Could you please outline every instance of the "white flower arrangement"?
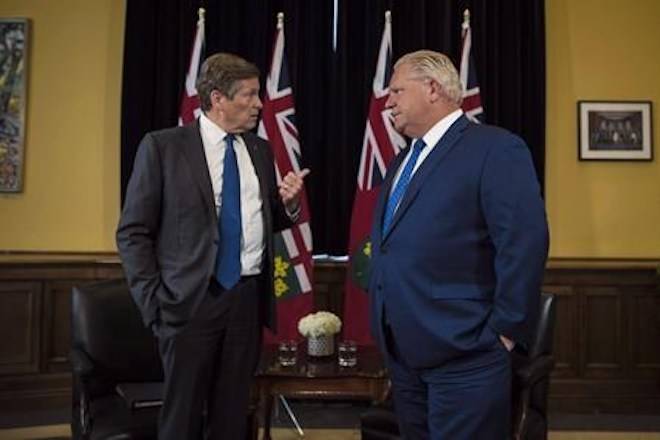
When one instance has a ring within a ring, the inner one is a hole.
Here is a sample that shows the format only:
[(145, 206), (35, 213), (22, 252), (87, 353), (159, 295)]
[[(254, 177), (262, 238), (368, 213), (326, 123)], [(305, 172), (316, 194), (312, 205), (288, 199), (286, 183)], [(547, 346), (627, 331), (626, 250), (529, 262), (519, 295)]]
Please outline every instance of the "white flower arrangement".
[(299, 320), (298, 325), (298, 330), (302, 336), (316, 338), (322, 336), (329, 336), (340, 332), (342, 324), (340, 319), (333, 313), (325, 311), (320, 311), (320, 312), (309, 314)]

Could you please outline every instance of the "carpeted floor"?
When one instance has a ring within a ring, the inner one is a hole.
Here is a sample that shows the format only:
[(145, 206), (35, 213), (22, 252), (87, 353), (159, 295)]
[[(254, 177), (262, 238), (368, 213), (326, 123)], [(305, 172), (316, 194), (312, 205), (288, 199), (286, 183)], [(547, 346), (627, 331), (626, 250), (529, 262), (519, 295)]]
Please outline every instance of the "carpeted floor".
[[(551, 440), (660, 440), (660, 415), (615, 415), (553, 414), (550, 418)], [(297, 418), (305, 431), (305, 440), (327, 439), (346, 440), (359, 440), (359, 415), (369, 408), (368, 403), (341, 402), (291, 401), (290, 404)], [(0, 414), (0, 440), (67, 440), (71, 437), (68, 425), (71, 412), (67, 409), (59, 410), (18, 412), (12, 413), (4, 412)], [(294, 428), (293, 424), (281, 406), (276, 408), (273, 417), (273, 440), (300, 440)]]
[[(620, 432), (613, 433), (609, 432), (558, 431), (554, 431), (549, 434), (549, 440), (660, 440), (660, 433)], [(0, 430), (0, 439), (5, 440), (69, 440), (68, 425), (54, 425), (40, 428), (20, 428), (8, 430)], [(360, 440), (359, 431), (347, 429), (305, 429), (304, 440)], [(271, 432), (273, 440), (303, 440), (294, 430), (285, 428), (274, 428)]]

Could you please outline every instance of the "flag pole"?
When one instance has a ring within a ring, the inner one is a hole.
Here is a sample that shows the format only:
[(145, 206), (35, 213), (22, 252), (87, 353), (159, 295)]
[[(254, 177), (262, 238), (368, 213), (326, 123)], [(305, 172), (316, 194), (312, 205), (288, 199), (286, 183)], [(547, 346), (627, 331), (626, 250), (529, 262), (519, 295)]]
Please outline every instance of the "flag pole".
[(349, 242), (349, 250), (350, 258), (344, 286), (344, 313), (343, 338), (356, 341), (360, 346), (374, 346), (374, 341), (370, 334), (368, 321), (364, 318), (369, 314), (368, 282), (369, 274), (369, 260), (371, 253), (370, 231), (372, 226), (370, 218), (375, 209), (378, 191), (385, 176), (387, 166), (406, 143), (403, 137), (394, 129), (391, 116), (391, 110), (385, 107), (388, 97), (392, 63), (392, 40), (391, 11), (387, 10), (383, 27), (372, 85), (372, 92), (364, 132), (351, 219)]
[(469, 58), (468, 56), (471, 44), (471, 36), (467, 36), (470, 29), (470, 11), (466, 8), (463, 13), (462, 31), (461, 34), (462, 42), (459, 75), (463, 90), (464, 95), (467, 89), (469, 63)]
[(196, 82), (201, 61), (202, 61), (204, 49), (204, 33), (205, 9), (201, 7), (198, 10), (198, 19), (195, 32), (190, 56), (190, 60), (184, 83), (184, 90), (180, 105), (178, 124), (181, 126), (191, 122), (196, 118), (200, 111), (200, 103), (196, 88)]
[[(283, 38), (284, 16), (284, 12), (277, 12), (277, 33), (276, 42), (274, 45), (273, 58), (271, 61), (271, 70), (267, 78), (267, 82), (270, 83), (273, 73), (274, 67), (276, 64), (276, 56), (279, 38)], [(278, 397), (284, 408), (288, 416), (294, 425), (299, 436), (304, 437), (304, 432), (299, 422), (289, 404), (284, 396), (280, 394)], [(291, 238), (294, 249), (297, 245), (294, 238), (293, 231), (294, 228), (300, 228), (299, 224), (283, 232), (288, 232)], [(266, 95), (264, 98), (264, 107), (268, 108), (272, 105), (268, 93), (269, 93), (268, 89), (269, 85), (267, 83), (267, 90)], [(266, 130), (263, 115), (259, 128), (260, 136), (263, 129), (263, 137), (268, 138)], [(280, 63), (284, 55), (284, 50), (282, 45), (280, 56)], [(298, 165), (291, 162), (291, 168), (295, 170)], [(278, 170), (278, 177), (281, 169), (276, 164), (276, 170)], [(286, 145), (282, 145), (281, 149), (286, 151)], [(277, 251), (277, 240), (279, 240), (278, 236), (276, 236), (276, 243), (275, 247)], [(271, 139), (271, 142), (277, 142), (277, 139)], [(304, 190), (302, 198), (306, 197)], [(305, 290), (301, 284), (301, 290)], [(284, 151), (280, 152), (284, 154)], [(282, 240), (283, 244), (284, 240)]]
[(463, 13), (462, 32), (462, 45), (459, 75), (463, 90), (463, 99), (462, 107), (468, 118), (475, 122), (480, 123), (479, 114), (483, 119), (483, 108), (481, 104), (480, 90), (477, 82), (476, 73), (472, 58), (471, 52), (472, 38), (470, 22), (470, 11), (466, 8)]

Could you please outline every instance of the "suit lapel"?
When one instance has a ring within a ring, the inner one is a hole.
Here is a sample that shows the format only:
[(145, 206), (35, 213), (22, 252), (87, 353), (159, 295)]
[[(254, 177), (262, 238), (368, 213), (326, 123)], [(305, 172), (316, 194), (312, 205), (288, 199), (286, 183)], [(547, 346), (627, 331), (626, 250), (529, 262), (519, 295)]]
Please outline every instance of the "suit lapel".
[(269, 193), (267, 186), (266, 172), (263, 167), (265, 166), (261, 154), (258, 149), (256, 138), (248, 133), (244, 133), (242, 137), (246, 145), (248, 152), (256, 173), (261, 195), (262, 203), (262, 209), (264, 213), (264, 218), (268, 225), (270, 222), (270, 201), (268, 197)]
[(209, 208), (215, 213), (215, 202), (213, 193), (212, 183), (210, 178), (208, 166), (200, 133), (199, 124), (199, 118), (196, 122), (185, 127), (183, 144), (188, 147), (182, 148), (183, 154), (190, 167), (193, 178), (202, 194), (203, 199)]
[(463, 114), (449, 129), (442, 137), (435, 146), (433, 150), (420, 166), (414, 174), (396, 211), (389, 229), (383, 237), (383, 241), (385, 241), (400, 219), (405, 213), (418, 194), (428, 176), (446, 156), (456, 144), (469, 124), (468, 120)]

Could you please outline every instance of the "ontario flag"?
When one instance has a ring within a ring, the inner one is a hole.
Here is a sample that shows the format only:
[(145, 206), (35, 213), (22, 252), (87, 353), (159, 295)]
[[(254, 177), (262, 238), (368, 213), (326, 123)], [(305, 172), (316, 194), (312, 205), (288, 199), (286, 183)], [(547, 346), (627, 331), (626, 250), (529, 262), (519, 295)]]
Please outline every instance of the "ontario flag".
[(480, 91), (478, 83), (476, 70), (473, 58), (471, 54), (471, 39), (470, 16), (469, 9), (464, 10), (464, 19), (462, 25), (462, 46), (460, 68), (460, 78), (463, 89), (463, 99), (462, 108), (468, 118), (474, 122), (479, 123), (483, 122), (485, 116), (481, 101)]
[(387, 165), (406, 144), (405, 140), (395, 130), (392, 123), (390, 111), (384, 107), (388, 97), (392, 63), (391, 20), (390, 11), (385, 13), (385, 24), (372, 89), (372, 93), (361, 153), (356, 192), (352, 212), (349, 246), (349, 265), (345, 284), (343, 338), (355, 340), (359, 345), (369, 345), (373, 344), (369, 328), (369, 308), (367, 286), (371, 246), (369, 235), (379, 187), (384, 179)]
[(196, 88), (196, 82), (200, 66), (203, 61), (205, 34), (205, 20), (204, 18), (205, 10), (201, 7), (198, 11), (198, 19), (189, 66), (185, 81), (185, 85), (181, 101), (178, 124), (181, 126), (189, 123), (195, 120), (201, 112), (200, 107), (200, 102)]
[[(278, 324), (277, 335), (265, 330), (264, 337), (266, 344), (288, 339), (300, 339), (297, 324), (300, 318), (311, 312), (313, 306), (312, 283), (313, 270), (312, 255), (312, 237), (309, 223), (310, 217), (306, 193), (304, 187), (301, 196), (301, 210), (298, 221), (293, 227), (275, 235), (274, 240), (274, 291), (277, 301)], [(295, 108), (285, 51), (285, 40), (283, 26), (283, 14), (279, 13), (271, 66), (266, 83), (262, 114), (258, 130), (259, 136), (269, 141), (274, 154), (278, 182), (290, 171), (299, 172), (301, 153), (295, 121)]]

